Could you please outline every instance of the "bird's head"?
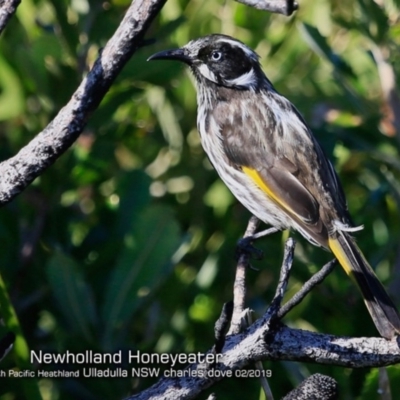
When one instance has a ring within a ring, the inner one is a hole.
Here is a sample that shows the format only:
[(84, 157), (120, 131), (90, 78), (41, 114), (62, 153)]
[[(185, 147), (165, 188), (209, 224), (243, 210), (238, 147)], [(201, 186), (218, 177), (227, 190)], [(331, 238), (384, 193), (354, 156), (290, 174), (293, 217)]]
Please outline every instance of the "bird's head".
[(239, 89), (254, 89), (258, 87), (264, 75), (261, 70), (257, 54), (240, 41), (225, 35), (215, 34), (193, 40), (181, 48), (177, 49), (162, 51), (151, 56), (148, 60), (177, 60), (185, 63), (190, 66), (196, 78), (200, 83), (209, 81), (221, 86)]

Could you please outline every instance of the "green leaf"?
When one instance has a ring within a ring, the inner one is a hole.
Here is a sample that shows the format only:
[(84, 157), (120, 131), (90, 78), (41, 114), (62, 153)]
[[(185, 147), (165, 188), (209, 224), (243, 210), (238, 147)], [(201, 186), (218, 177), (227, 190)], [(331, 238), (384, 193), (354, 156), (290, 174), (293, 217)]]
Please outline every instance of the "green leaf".
[(118, 215), (117, 230), (116, 234), (123, 239), (124, 235), (132, 230), (132, 226), (136, 223), (139, 213), (141, 213), (145, 206), (149, 204), (151, 199), (149, 191), (149, 186), (151, 181), (147, 174), (140, 170), (135, 170), (126, 173), (119, 186), (124, 189), (119, 193), (121, 200)]
[(3, 57), (0, 56), (0, 120), (5, 120), (16, 117), (22, 113), (24, 109), (24, 97), (22, 88), (18, 77), (10, 66)]
[(362, 12), (361, 23), (363, 27), (363, 31), (376, 43), (381, 43), (385, 38), (388, 31), (389, 25), (387, 16), (383, 8), (378, 5), (375, 1), (371, 0), (358, 0), (358, 2)]
[(157, 206), (146, 209), (137, 220), (131, 232), (125, 234), (125, 247), (119, 257), (116, 268), (111, 275), (102, 313), (105, 329), (103, 341), (105, 349), (112, 348), (117, 336), (123, 334), (127, 324), (145, 296), (152, 292), (170, 272), (172, 257), (178, 248), (181, 241), (178, 226), (169, 209), (165, 207)]
[(325, 37), (321, 35), (317, 28), (305, 23), (301, 24), (299, 29), (302, 34), (304, 39), (308, 44), (313, 51), (320, 56), (325, 58), (332, 64), (334, 68), (342, 73), (350, 76), (355, 77), (355, 75), (350, 65), (342, 58), (332, 50)]
[(373, 0), (358, 0), (359, 10), (351, 14), (351, 18), (347, 19), (339, 15), (333, 16), (333, 21), (350, 31), (355, 30), (359, 32), (363, 35), (372, 40), (375, 44), (384, 43), (386, 39), (389, 28), (389, 21), (384, 9)]
[[(7, 332), (13, 332), (15, 335), (15, 339), (13, 347), (14, 358), (17, 366), (21, 370), (32, 370), (33, 368), (30, 362), (30, 352), (24, 336), (23, 331), (16, 312), (10, 299), (5, 284), (1, 275), (0, 276), (0, 310), (1, 322), (6, 328), (6, 330), (2, 330), (1, 335), (2, 336)], [(20, 385), (21, 385), (25, 395), (24, 397), (34, 400), (41, 400), (42, 398), (39, 388), (38, 381), (35, 379), (21, 379)]]
[(56, 251), (50, 260), (47, 269), (47, 276), (51, 289), (61, 311), (68, 322), (71, 330), (83, 336), (89, 342), (93, 339), (92, 330), (96, 322), (96, 313), (94, 300), (91, 290), (85, 282), (82, 272), (73, 259), (60, 251)]
[(54, 8), (57, 17), (57, 21), (61, 29), (62, 34), (65, 41), (68, 47), (70, 55), (74, 58), (76, 57), (76, 47), (79, 42), (79, 33), (76, 28), (76, 24), (70, 24), (67, 17), (68, 13), (68, 3), (64, 0), (51, 0), (51, 3)]

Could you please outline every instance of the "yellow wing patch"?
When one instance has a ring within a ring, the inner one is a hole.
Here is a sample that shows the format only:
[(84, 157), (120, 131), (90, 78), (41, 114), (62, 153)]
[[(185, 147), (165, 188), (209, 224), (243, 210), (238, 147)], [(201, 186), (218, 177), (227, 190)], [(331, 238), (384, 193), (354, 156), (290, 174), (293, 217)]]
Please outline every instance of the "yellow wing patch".
[(285, 203), (279, 198), (265, 182), (256, 170), (248, 167), (243, 166), (242, 171), (254, 181), (260, 189), (261, 189), (274, 201), (281, 207), (291, 214), (292, 215), (296, 215), (296, 213)]

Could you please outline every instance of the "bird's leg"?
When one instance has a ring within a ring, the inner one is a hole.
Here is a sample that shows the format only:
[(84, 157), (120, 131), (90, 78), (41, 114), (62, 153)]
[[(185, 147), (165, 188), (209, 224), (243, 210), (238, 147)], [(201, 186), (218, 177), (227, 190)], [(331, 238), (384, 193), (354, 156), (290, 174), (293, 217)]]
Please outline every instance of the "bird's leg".
[(253, 246), (253, 242), (258, 239), (269, 235), (275, 233), (280, 230), (274, 227), (272, 227), (254, 234), (250, 236), (246, 236), (240, 239), (237, 244), (237, 255), (239, 256), (244, 253), (248, 255), (252, 255), (257, 260), (261, 259), (263, 255), (263, 252)]

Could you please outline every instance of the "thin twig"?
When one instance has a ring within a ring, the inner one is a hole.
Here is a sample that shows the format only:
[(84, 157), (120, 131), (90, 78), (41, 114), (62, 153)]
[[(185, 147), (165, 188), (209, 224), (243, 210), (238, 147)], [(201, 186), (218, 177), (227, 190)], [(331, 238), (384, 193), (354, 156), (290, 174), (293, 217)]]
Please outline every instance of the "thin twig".
[(12, 332), (7, 332), (4, 336), (0, 338), (0, 361), (9, 353), (13, 346), (16, 338), (14, 333)]
[(263, 365), (261, 361), (256, 361), (255, 364), (256, 369), (260, 371), (260, 380), (261, 386), (264, 392), (266, 399), (267, 400), (274, 400), (274, 397), (271, 389), (268, 382), (267, 377), (262, 374), (264, 371)]
[[(235, 334), (240, 332), (242, 323), (241, 322), (242, 318), (242, 314), (245, 308), (246, 287), (245, 282), (246, 274), (246, 270), (248, 266), (249, 260), (249, 253), (242, 252), (239, 257), (237, 265), (233, 290), (233, 302), (234, 302), (232, 319), (231, 324), (229, 331), (229, 334)], [(259, 223), (259, 221), (256, 217), (252, 216), (249, 221), (243, 238), (251, 237), (254, 235)]]
[(232, 318), (233, 308), (233, 303), (232, 301), (224, 303), (220, 316), (216, 322), (214, 327), (215, 339), (215, 344), (214, 349), (217, 354), (221, 352), (223, 348), (225, 342), (227, 329)]
[(337, 263), (336, 259), (329, 262), (322, 267), (320, 271), (313, 275), (302, 287), (292, 298), (281, 307), (276, 316), (280, 319), (284, 317), (288, 312), (303, 300), (303, 299), (312, 289), (314, 287), (323, 281), (331, 272)]
[(296, 243), (294, 239), (288, 238), (285, 244), (283, 261), (281, 266), (280, 275), (276, 290), (275, 295), (271, 303), (270, 309), (272, 308), (273, 315), (278, 317), (281, 304), (283, 298), (285, 293), (290, 275), (290, 273), (293, 262), (295, 246)]
[[(274, 297), (268, 310), (270, 320), (275, 319), (277, 315), (280, 308), (283, 297), (287, 287), (288, 282), (293, 261), (295, 246), (295, 242), (293, 238), (288, 238), (285, 244), (283, 260), (280, 272), (280, 275)], [(266, 377), (261, 375), (260, 381), (265, 394), (267, 400), (274, 400), (273, 395)], [(256, 368), (261, 371), (264, 368), (260, 360), (255, 363)]]
[[(255, 368), (260, 371), (260, 382), (266, 398), (266, 400), (274, 400), (273, 394), (268, 382), (267, 377), (263, 375), (264, 370), (263, 365), (261, 360), (255, 362)], [(247, 326), (251, 326), (253, 322), (252, 317), (252, 313), (249, 312), (246, 314), (246, 318)]]

